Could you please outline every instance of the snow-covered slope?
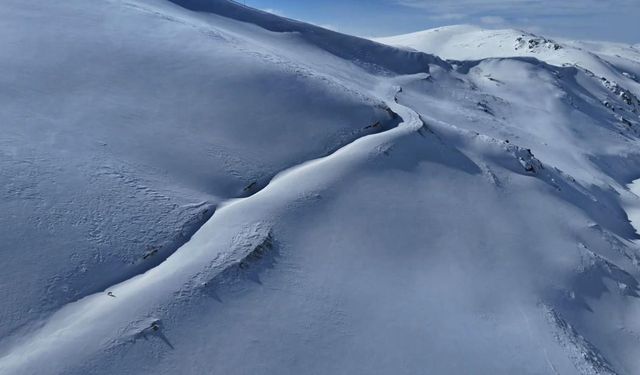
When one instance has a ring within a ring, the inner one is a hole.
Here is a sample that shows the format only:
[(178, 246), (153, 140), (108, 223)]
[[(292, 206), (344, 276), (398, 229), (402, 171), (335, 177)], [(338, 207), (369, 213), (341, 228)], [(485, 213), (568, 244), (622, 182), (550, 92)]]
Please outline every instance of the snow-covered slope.
[[(599, 163), (609, 177), (626, 176), (625, 168), (613, 170), (598, 155), (610, 153), (605, 145), (611, 141), (610, 137), (593, 137), (604, 128), (621, 130), (621, 134), (636, 133), (640, 111), (640, 80), (640, 52), (633, 47), (613, 43), (568, 41), (558, 41), (516, 30), (486, 30), (472, 26), (463, 25), (446, 27), (393, 37), (378, 39), (388, 44), (436, 54), (450, 60), (461, 70), (480, 79), (458, 90), (451, 90), (452, 86), (443, 87), (437, 95), (431, 95), (435, 101), (451, 102), (469, 96), (469, 91), (478, 92), (475, 110), (480, 109), (494, 119), (490, 122), (472, 123), (466, 127), (479, 131), (478, 127), (489, 126), (493, 129), (483, 131), (502, 139), (516, 138), (526, 148), (544, 147), (547, 160), (555, 154), (553, 164), (588, 179), (593, 174), (588, 165), (573, 165), (578, 154), (586, 153), (589, 161)], [(514, 111), (513, 106), (517, 102), (522, 109)], [(445, 109), (451, 113), (446, 105), (440, 105), (437, 110)], [(459, 127), (466, 122), (460, 118), (457, 122)], [(493, 107), (502, 107), (497, 112)], [(464, 113), (458, 110), (458, 117)]]
[(489, 58), (514, 57), (532, 57), (556, 66), (572, 66), (577, 65), (588, 70), (597, 75), (632, 91), (636, 96), (640, 96), (640, 50), (633, 46), (614, 43), (573, 41), (549, 38), (518, 30), (509, 29), (493, 30), (466, 25), (444, 27), (403, 35), (376, 39), (380, 42), (435, 54), (445, 59), (458, 60), (475, 60)]
[[(390, 47), (260, 12), (226, 0), (133, 0), (48, 2), (8, 0), (1, 4), (0, 107), (1, 247), (4, 270), (0, 280), (0, 374), (300, 374), (442, 373), (453, 374), (636, 374), (640, 368), (639, 239), (627, 216), (640, 201), (626, 186), (640, 176), (636, 106), (578, 60), (559, 65), (549, 59), (456, 57), (452, 65), (426, 53)], [(622, 46), (592, 45), (594, 56), (617, 55)], [(602, 57), (613, 75), (626, 77), (619, 66)], [(626, 53), (627, 71), (629, 75), (639, 59)]]
[[(27, 320), (153, 267), (184, 242), (212, 213), (219, 201), (256, 192), (281, 170), (305, 160), (322, 156), (362, 135), (382, 130), (394, 123), (381, 101), (353, 88), (363, 77), (340, 77), (345, 62), (320, 49), (311, 47), (292, 34), (272, 33), (254, 26), (217, 17), (214, 24), (168, 2), (77, 2), (3, 1), (0, 43), (4, 51), (0, 59), (1, 81), (0, 104), (3, 135), (0, 139), (2, 191), (0, 224), (5, 270), (0, 277), (5, 302), (0, 307), (0, 334), (6, 334)], [(324, 71), (315, 70), (314, 61), (322, 61)]]

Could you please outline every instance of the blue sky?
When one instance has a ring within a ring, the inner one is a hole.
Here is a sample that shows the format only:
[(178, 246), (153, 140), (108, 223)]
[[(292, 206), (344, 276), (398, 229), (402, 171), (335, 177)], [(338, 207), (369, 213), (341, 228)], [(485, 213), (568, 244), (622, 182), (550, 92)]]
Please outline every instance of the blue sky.
[(557, 36), (581, 39), (620, 41), (634, 44), (640, 42), (640, 0), (246, 0), (246, 4), (294, 18), (329, 27), (340, 31), (363, 36), (383, 36), (399, 34), (447, 25), (466, 23), (493, 28), (506, 27), (522, 28), (548, 36)]

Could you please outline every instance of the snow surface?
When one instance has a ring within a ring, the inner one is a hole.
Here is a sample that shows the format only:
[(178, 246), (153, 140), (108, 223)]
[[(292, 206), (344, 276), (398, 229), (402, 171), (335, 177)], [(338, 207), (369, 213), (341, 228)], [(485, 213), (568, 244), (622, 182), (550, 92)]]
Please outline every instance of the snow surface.
[(633, 46), (616, 43), (555, 40), (523, 31), (510, 29), (498, 30), (490, 30), (468, 25), (457, 25), (438, 28), (404, 35), (375, 39), (379, 42), (435, 54), (445, 59), (458, 60), (473, 60), (506, 57), (532, 57), (556, 66), (579, 66), (588, 70), (598, 76), (607, 78), (634, 92), (635, 96), (640, 96), (640, 50)]
[(638, 81), (640, 60), (634, 47), (606, 43), (558, 41), (512, 31), (488, 31), (467, 27), (449, 28), (382, 40), (403, 48), (391, 47), (261, 12), (227, 0), (118, 0), (53, 2), (6, 0), (0, 4), (0, 121), (3, 131), (0, 137), (0, 253), (4, 265), (0, 280), (0, 374), (307, 374), (470, 374), (637, 374), (640, 370), (639, 236), (630, 221), (639, 200), (635, 182), (640, 176)]
[(640, 179), (638, 179), (629, 184), (629, 189), (635, 196), (628, 199), (628, 201), (625, 206), (628, 216), (630, 221), (634, 227), (637, 233), (640, 233)]

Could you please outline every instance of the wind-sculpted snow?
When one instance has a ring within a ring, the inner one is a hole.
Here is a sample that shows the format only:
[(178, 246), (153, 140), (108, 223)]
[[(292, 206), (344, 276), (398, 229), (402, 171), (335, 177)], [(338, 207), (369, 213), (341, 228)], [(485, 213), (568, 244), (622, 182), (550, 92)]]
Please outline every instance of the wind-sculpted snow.
[(450, 26), (409, 34), (377, 39), (377, 41), (396, 46), (407, 47), (411, 50), (432, 53), (449, 60), (476, 60), (488, 58), (531, 57), (558, 66), (577, 66), (590, 72), (600, 79), (604, 78), (630, 90), (636, 95), (640, 94), (640, 84), (638, 80), (640, 73), (640, 51), (633, 46), (611, 43), (553, 40), (519, 30), (486, 30), (471, 26)]
[[(379, 140), (363, 138), (325, 158), (306, 163), (280, 175), (264, 189), (251, 197), (224, 204), (191, 240), (165, 261), (145, 274), (110, 288), (107, 294), (102, 293), (87, 297), (64, 308), (52, 317), (47, 324), (30, 338), (24, 347), (19, 346), (7, 355), (4, 362), (4, 371), (13, 372), (41, 373), (45, 371), (63, 372), (66, 366), (76, 365), (74, 358), (80, 359), (92, 356), (99, 351), (101, 344), (117, 345), (131, 336), (135, 338), (150, 328), (154, 331), (156, 319), (150, 319), (155, 310), (175, 296), (189, 295), (232, 266), (245, 261), (272, 236), (268, 219), (290, 204), (291, 194), (298, 195), (311, 188), (317, 189), (318, 178), (327, 184), (348, 170), (348, 165), (366, 156)], [(416, 113), (396, 103), (394, 95), (398, 89), (392, 87), (380, 89), (390, 108), (399, 110), (400, 116), (407, 116), (402, 125), (404, 132), (415, 132), (424, 126)], [(299, 181), (297, 190), (303, 190), (297, 194), (291, 187), (293, 181)], [(131, 317), (141, 317), (140, 321), (131, 322)], [(48, 368), (43, 368), (41, 363), (49, 363)], [(77, 347), (79, 342), (84, 342), (81, 348)], [(386, 132), (392, 136), (397, 132)]]
[[(638, 58), (622, 45), (584, 43), (608, 70), (600, 73), (579, 54), (567, 53), (563, 65), (548, 56), (575, 50), (578, 43), (516, 34), (517, 57), (475, 55), (449, 64), (427, 54), (397, 50), (219, 0), (177, 1), (153, 0), (49, 3), (11, 0), (0, 4), (0, 43), (8, 53), (0, 57), (3, 72), (0, 102), (5, 133), (0, 135), (1, 221), (2, 259), (9, 273), (1, 277), (0, 374), (333, 374), (636, 374), (640, 368), (640, 256), (635, 228), (640, 198), (626, 186), (640, 176), (634, 78)], [(464, 39), (489, 50), (496, 39), (482, 33), (484, 40)]]
[(299, 34), (302, 39), (339, 57), (353, 61), (371, 70), (385, 69), (400, 74), (409, 74), (429, 71), (429, 64), (435, 64), (445, 68), (449, 65), (437, 57), (419, 52), (406, 51), (395, 49), (363, 39), (338, 33), (330, 30), (277, 16), (272, 14), (249, 8), (233, 1), (207, 0), (170, 0), (174, 3), (195, 11), (215, 14), (245, 22), (251, 23), (272, 31)]
[(5, 271), (0, 275), (1, 297), (6, 303), (0, 304), (0, 335), (5, 335), (22, 325), (68, 303), (151, 268), (185, 242), (195, 230), (187, 223), (194, 222), (198, 228), (221, 200), (250, 194), (281, 170), (305, 160), (324, 155), (361, 136), (396, 125), (381, 102), (351, 88), (366, 75), (351, 74), (352, 85), (332, 76), (329, 65), (320, 71), (305, 61), (322, 60), (323, 64), (346, 65), (344, 61), (326, 59), (326, 53), (309, 47), (306, 53), (291, 56), (291, 45), (306, 45), (248, 25), (228, 21), (210, 25), (189, 16), (189, 12), (172, 9), (166, 17), (150, 4), (74, 1), (70, 2), (8, 1), (2, 3), (0, 41), (4, 52), (0, 58), (1, 80), (0, 195), (0, 234)]

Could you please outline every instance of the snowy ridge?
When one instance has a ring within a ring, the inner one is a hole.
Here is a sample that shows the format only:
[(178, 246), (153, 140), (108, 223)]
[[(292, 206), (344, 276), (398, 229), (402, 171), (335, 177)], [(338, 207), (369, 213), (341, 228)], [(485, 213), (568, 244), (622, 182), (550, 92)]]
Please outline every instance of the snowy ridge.
[(590, 42), (555, 40), (523, 31), (510, 29), (500, 30), (489, 30), (464, 25), (438, 28), (410, 34), (376, 39), (380, 42), (435, 54), (446, 59), (457, 60), (474, 60), (488, 58), (511, 57), (532, 57), (557, 66), (571, 66), (576, 65), (589, 70), (596, 75), (618, 83), (622, 86), (627, 87), (637, 95), (640, 93), (637, 77), (640, 70), (638, 50), (631, 46), (618, 44)]
[(213, 13), (240, 21), (253, 23), (268, 30), (276, 32), (297, 33), (306, 41), (342, 58), (350, 60), (375, 69), (383, 68), (399, 74), (410, 74), (428, 71), (430, 63), (445, 67), (449, 66), (438, 57), (420, 52), (403, 51), (389, 48), (385, 45), (373, 43), (367, 40), (339, 33), (301, 22), (292, 20), (244, 6), (234, 1), (186, 0), (170, 0), (174, 3), (195, 11)]
[[(639, 368), (640, 302), (638, 233), (628, 220), (640, 199), (627, 185), (640, 176), (639, 123), (634, 82), (639, 60), (627, 46), (560, 41), (516, 32), (492, 32), (460, 27), (402, 37), (400, 45), (427, 52), (407, 51), (332, 32), (220, 0), (147, 0), (52, 4), (12, 0), (2, 4), (0, 44), (11, 52), (0, 58), (0, 67), (23, 79), (4, 78), (1, 105), (8, 136), (0, 137), (1, 166), (7, 179), (0, 206), (8, 214), (0, 239), (15, 245), (0, 252), (15, 271), (1, 278), (4, 303), (0, 305), (0, 374), (405, 373), (464, 373), (635, 374)], [(150, 238), (167, 236), (156, 228), (180, 228), (205, 219), (212, 215), (183, 246), (155, 251)], [(53, 36), (49, 41), (12, 26), (12, 19), (35, 24)], [(111, 192), (96, 209), (91, 192)], [(96, 182), (83, 177), (95, 169), (109, 178)], [(66, 80), (50, 84), (53, 75), (67, 65)], [(136, 259), (139, 275), (117, 257)], [(90, 292), (111, 279), (117, 281), (99, 293)], [(82, 58), (68, 60), (67, 50)], [(448, 63), (427, 53), (442, 54)], [(43, 307), (42, 295), (53, 302)], [(81, 230), (88, 221), (89, 237)]]
[[(220, 201), (253, 193), (252, 189), (264, 185), (279, 171), (307, 159), (322, 156), (361, 136), (393, 126), (396, 122), (381, 104), (332, 75), (345, 63), (327, 58), (326, 53), (309, 48), (303, 57), (290, 54), (290, 39), (221, 17), (212, 25), (167, 2), (100, 2), (92, 5), (79, 1), (63, 5), (47, 4), (33, 7), (33, 2), (6, 2), (4, 44), (8, 48), (2, 67), (16, 73), (5, 77), (3, 96), (5, 136), (0, 139), (5, 187), (2, 204), (2, 237), (12, 248), (6, 260), (8, 271), (1, 280), (8, 302), (1, 307), (0, 331), (3, 336), (32, 320), (43, 317), (61, 306), (123, 280), (157, 264), (191, 236), (189, 222), (202, 223)], [(44, 32), (34, 36), (19, 26), (26, 11)], [(251, 111), (238, 118), (247, 101), (253, 103)], [(305, 61), (323, 61), (323, 72)], [(205, 201), (205, 207), (192, 205)], [(66, 25), (61, 19), (74, 20)]]
[[(74, 358), (81, 359), (95, 354), (103, 343), (116, 344), (123, 340), (127, 341), (147, 332), (157, 330), (158, 319), (152, 319), (153, 311), (176, 295), (189, 295), (227, 269), (242, 262), (265, 243), (270, 234), (269, 222), (260, 221), (261, 217), (277, 216), (277, 209), (311, 187), (302, 185), (292, 190), (293, 181), (313, 181), (318, 179), (306, 176), (325, 176), (325, 184), (331, 184), (329, 176), (336, 178), (346, 169), (343, 164), (345, 160), (366, 158), (369, 151), (400, 136), (420, 130), (423, 125), (418, 114), (396, 102), (395, 94), (400, 90), (400, 85), (380, 88), (381, 97), (403, 120), (398, 131), (391, 130), (379, 135), (362, 138), (324, 158), (309, 162), (280, 174), (266, 187), (250, 197), (223, 203), (210, 220), (194, 237), (164, 262), (140, 276), (109, 288), (107, 293), (100, 293), (71, 304), (60, 311), (22, 347), (18, 347), (4, 357), (0, 369), (7, 373), (23, 372), (28, 373), (38, 373), (42, 371), (41, 363), (50, 363), (47, 370), (54, 373), (64, 371), (64, 366), (74, 366)], [(249, 212), (261, 206), (253, 200), (270, 202), (266, 213), (258, 212), (252, 214), (254, 224), (246, 224)], [(412, 77), (402, 77), (399, 82), (426, 77), (425, 73)], [(148, 316), (149, 318), (131, 323), (132, 316)], [(242, 228), (238, 234), (233, 230), (223, 231), (221, 227)], [(80, 349), (77, 345), (78, 341), (86, 343)]]

